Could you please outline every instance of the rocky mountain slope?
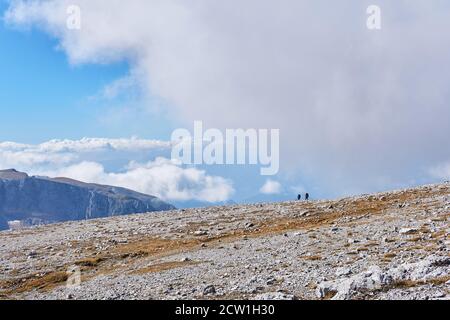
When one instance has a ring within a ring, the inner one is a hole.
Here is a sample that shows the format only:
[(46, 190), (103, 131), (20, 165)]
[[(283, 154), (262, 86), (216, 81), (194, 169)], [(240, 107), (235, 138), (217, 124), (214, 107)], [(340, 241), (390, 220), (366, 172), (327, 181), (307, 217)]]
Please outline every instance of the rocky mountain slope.
[(162, 201), (155, 197), (146, 195), (122, 188), (85, 183), (65, 178), (30, 177), (24, 173), (12, 169), (0, 171), (0, 230), (8, 229), (7, 221), (20, 221), (26, 225), (44, 224), (49, 223), (96, 218), (137, 213), (141, 213), (174, 209), (174, 207)]
[(450, 183), (405, 190), (327, 201), (293, 202), (183, 210), (147, 215), (136, 215), (44, 226), (20, 231), (0, 232), (0, 297), (7, 299), (275, 299), (450, 299)]

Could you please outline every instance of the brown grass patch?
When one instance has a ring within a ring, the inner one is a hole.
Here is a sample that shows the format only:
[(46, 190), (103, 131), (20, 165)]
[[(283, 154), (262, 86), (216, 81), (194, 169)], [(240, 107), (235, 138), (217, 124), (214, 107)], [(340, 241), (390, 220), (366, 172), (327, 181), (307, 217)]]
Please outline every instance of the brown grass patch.
[(401, 280), (397, 281), (390, 287), (395, 288), (410, 288), (415, 287), (420, 284), (419, 283), (419, 282), (411, 280)]
[(75, 262), (75, 265), (79, 266), (88, 267), (95, 267), (105, 260), (105, 258), (99, 257), (96, 257), (92, 258), (86, 258)]
[(431, 234), (431, 238), (435, 239), (439, 239), (445, 236), (446, 235), (446, 231), (444, 230), (442, 230)]
[(335, 291), (328, 291), (325, 295), (323, 299), (324, 300), (330, 300), (339, 292)]
[(397, 281), (390, 286), (390, 288), (410, 288), (419, 286), (432, 284), (433, 285), (442, 285), (446, 283), (446, 282), (450, 280), (450, 275), (446, 275), (448, 276), (439, 277), (423, 281), (405, 280), (401, 280)]
[(162, 257), (167, 255), (191, 250), (199, 246), (203, 243), (207, 243), (213, 241), (213, 239), (199, 237), (182, 240), (169, 240), (153, 238), (149, 238), (119, 246), (114, 250), (114, 255), (119, 255), (121, 259), (146, 257), (153, 256), (158, 256)]
[(28, 292), (34, 290), (49, 290), (54, 288), (66, 282), (68, 278), (68, 273), (60, 271), (54, 271), (46, 274), (42, 276), (36, 277), (31, 276), (29, 277), (13, 279), (0, 282), (0, 286), (3, 295), (9, 295), (15, 293), (19, 293)]
[(379, 243), (375, 242), (370, 242), (364, 245), (364, 246), (368, 248), (372, 247), (379, 246)]
[(311, 255), (313, 256), (306, 256), (300, 257), (303, 259), (309, 261), (320, 261), (324, 259), (320, 256), (316, 255)]
[(431, 221), (436, 222), (445, 222), (447, 220), (446, 217), (439, 217), (437, 218), (432, 218)]
[(176, 262), (166, 262), (149, 266), (132, 272), (131, 274), (138, 275), (146, 274), (151, 273), (156, 273), (174, 269), (181, 268), (189, 266), (196, 265), (200, 264), (200, 262), (190, 261), (182, 262), (178, 261), (180, 262), (174, 261)]
[(430, 246), (423, 247), (423, 250), (429, 252), (436, 252), (434, 251), (438, 250), (438, 246), (434, 244), (432, 245), (428, 245)]
[(403, 250), (408, 251), (417, 251), (426, 249), (426, 247), (419, 245), (414, 245), (416, 246), (405, 247), (405, 249)]
[(421, 227), (421, 229), (419, 229), (420, 232), (424, 234), (426, 234), (431, 233), (430, 229), (426, 227), (422, 226), (424, 227)]

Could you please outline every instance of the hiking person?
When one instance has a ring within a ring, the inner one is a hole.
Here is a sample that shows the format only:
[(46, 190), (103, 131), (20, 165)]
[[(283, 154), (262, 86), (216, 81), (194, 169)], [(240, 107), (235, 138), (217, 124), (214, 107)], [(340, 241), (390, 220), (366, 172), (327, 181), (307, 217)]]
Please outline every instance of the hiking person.
[(308, 201), (310, 196), (309, 197), (309, 193), (306, 193), (305, 196), (305, 200)]
[(302, 197), (301, 194), (298, 194), (298, 201), (300, 201)]

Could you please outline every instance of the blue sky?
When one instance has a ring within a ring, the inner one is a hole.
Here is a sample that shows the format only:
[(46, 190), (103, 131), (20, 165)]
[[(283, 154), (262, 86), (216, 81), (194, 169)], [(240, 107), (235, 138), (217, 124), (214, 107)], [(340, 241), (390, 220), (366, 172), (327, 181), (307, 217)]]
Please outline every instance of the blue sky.
[[(121, 119), (121, 115), (115, 118), (113, 113), (123, 110), (125, 104), (129, 104), (138, 110), (139, 102), (128, 99), (104, 100), (91, 98), (98, 95), (105, 86), (128, 74), (129, 67), (126, 61), (104, 65), (95, 64), (71, 65), (64, 52), (58, 49), (58, 41), (46, 34), (35, 29), (19, 29), (8, 27), (2, 22), (0, 26), (0, 89), (0, 106), (2, 122), (0, 129), (0, 139), (26, 143), (38, 143), (53, 139), (79, 139), (85, 137), (129, 137), (137, 135), (143, 138), (168, 139), (171, 131), (163, 115), (156, 117), (146, 113), (145, 118), (134, 115), (131, 119)], [(6, 1), (0, 1), (1, 16), (7, 7)], [(110, 115), (110, 119), (104, 120), (105, 113)]]

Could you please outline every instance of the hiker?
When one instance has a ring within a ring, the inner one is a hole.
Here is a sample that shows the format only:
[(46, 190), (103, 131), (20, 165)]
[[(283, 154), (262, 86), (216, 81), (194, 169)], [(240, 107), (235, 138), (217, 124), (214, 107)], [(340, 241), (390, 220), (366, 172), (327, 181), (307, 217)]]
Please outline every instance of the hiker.
[(305, 196), (305, 200), (308, 201), (309, 199), (309, 193), (306, 193)]
[(298, 201), (300, 201), (302, 197), (301, 194), (298, 194)]

